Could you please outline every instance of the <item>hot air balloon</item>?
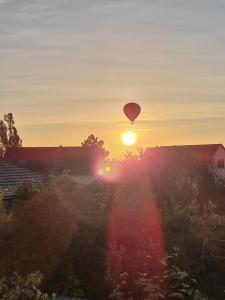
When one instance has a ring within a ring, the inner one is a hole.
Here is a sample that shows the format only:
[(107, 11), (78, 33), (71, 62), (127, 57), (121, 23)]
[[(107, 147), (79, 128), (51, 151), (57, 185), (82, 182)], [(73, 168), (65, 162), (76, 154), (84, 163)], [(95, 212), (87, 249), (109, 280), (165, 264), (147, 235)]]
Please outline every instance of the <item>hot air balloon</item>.
[(133, 123), (140, 113), (141, 112), (141, 108), (139, 104), (132, 102), (130, 102), (125, 105), (123, 109), (124, 113), (126, 116), (131, 122), (132, 125)]

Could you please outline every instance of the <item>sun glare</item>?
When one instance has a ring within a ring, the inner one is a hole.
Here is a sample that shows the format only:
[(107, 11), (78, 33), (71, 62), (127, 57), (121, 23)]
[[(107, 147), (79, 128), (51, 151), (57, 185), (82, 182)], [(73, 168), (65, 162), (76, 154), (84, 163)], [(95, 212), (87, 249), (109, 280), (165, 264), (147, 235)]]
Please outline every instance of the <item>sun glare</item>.
[(124, 145), (130, 146), (135, 144), (136, 142), (136, 140), (137, 138), (135, 133), (128, 131), (130, 132), (125, 132), (122, 136), (122, 141)]

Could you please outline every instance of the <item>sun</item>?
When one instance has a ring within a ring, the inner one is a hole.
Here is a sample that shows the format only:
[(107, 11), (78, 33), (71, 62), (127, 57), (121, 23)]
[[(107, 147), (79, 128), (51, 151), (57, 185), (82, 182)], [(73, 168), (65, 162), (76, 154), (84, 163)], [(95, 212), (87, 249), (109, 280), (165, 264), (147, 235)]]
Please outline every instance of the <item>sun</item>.
[(135, 144), (137, 139), (136, 134), (132, 132), (128, 131), (128, 132), (123, 133), (122, 137), (122, 141), (124, 145), (130, 146)]

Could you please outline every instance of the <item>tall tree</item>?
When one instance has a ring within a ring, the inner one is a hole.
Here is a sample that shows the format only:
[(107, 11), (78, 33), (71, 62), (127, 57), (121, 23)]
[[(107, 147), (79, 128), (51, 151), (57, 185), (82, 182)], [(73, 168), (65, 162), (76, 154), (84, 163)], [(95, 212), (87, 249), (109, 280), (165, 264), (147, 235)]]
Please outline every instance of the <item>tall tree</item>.
[(1, 119), (0, 122), (0, 156), (3, 156), (4, 154), (5, 148), (7, 147), (8, 143), (7, 128), (7, 127), (3, 121)]
[(15, 123), (12, 112), (7, 114), (5, 114), (4, 119), (7, 125), (8, 140), (5, 146), (8, 147), (14, 147), (12, 148), (22, 147), (22, 141), (18, 134), (17, 130), (14, 124), (16, 124)]
[(92, 134), (91, 133), (83, 143), (82, 141), (82, 147), (85, 149), (90, 150), (93, 154), (93, 155), (98, 157), (99, 159), (103, 159), (107, 157), (109, 155), (109, 151), (104, 148), (104, 141), (99, 139)]
[(0, 120), (0, 156), (3, 156), (5, 152), (6, 148), (11, 147), (15, 148), (20, 147), (22, 147), (22, 141), (18, 134), (17, 130), (14, 124), (15, 124), (14, 119), (12, 113), (9, 113), (4, 115), (4, 121), (2, 120)]

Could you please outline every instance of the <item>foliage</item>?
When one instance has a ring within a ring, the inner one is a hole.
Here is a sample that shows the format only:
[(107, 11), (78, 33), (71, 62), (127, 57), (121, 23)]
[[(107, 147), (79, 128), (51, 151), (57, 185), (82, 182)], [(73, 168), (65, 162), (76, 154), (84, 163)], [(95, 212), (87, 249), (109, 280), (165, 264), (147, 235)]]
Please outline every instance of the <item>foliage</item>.
[(16, 191), (16, 195), (15, 197), (17, 201), (16, 202), (18, 205), (18, 202), (31, 199), (40, 191), (35, 183), (31, 181), (24, 181), (21, 186), (18, 187)]
[(7, 130), (8, 140), (6, 145), (4, 146), (9, 147), (22, 147), (22, 141), (19, 136), (17, 132), (17, 130), (14, 124), (15, 124), (15, 122), (12, 113), (7, 113), (9, 114), (5, 114), (4, 118), (4, 122), (5, 120), (7, 126)]
[(21, 274), (34, 272), (38, 270), (45, 275), (45, 282), (51, 278), (60, 263), (62, 257), (69, 247), (76, 232), (79, 220), (79, 189), (76, 183), (60, 185), (59, 180), (57, 186), (52, 183), (47, 184), (42, 191), (38, 193), (27, 201), (20, 201), (20, 205), (15, 205), (10, 213), (10, 222), (2, 227), (2, 233), (0, 236), (0, 243), (1, 251), (0, 262), (1, 268), (0, 273), (2, 276), (12, 274), (13, 271)]
[[(4, 278), (0, 279), (0, 299), (15, 300), (46, 300), (50, 299), (48, 295), (47, 294), (42, 292), (39, 287), (42, 281), (42, 277), (40, 273), (36, 272), (22, 277), (15, 273), (10, 277), (8, 278)], [(55, 298), (54, 294), (51, 298), (51, 299), (55, 299)]]
[(0, 188), (0, 236), (1, 234), (1, 230), (4, 225), (9, 221), (10, 217), (7, 213), (6, 209), (6, 205), (3, 197), (4, 195), (3, 191)]
[(146, 272), (137, 272), (137, 280), (132, 281), (132, 285), (129, 284), (130, 276), (129, 272), (124, 272), (120, 274), (118, 282), (114, 283), (114, 287), (110, 295), (110, 299), (117, 300), (133, 300), (137, 299), (142, 300), (148, 300), (169, 299), (173, 300), (178, 299), (184, 299), (207, 300), (196, 286), (197, 284), (196, 280), (193, 279), (188, 272), (182, 270), (174, 263), (168, 262), (172, 260), (177, 257), (178, 253), (176, 252), (167, 258), (167, 260), (163, 260), (161, 263), (164, 267), (164, 271), (160, 276), (156, 275), (152, 276)]
[(141, 147), (137, 147), (136, 150), (136, 152), (134, 152), (130, 150), (126, 150), (124, 153), (124, 158), (125, 162), (127, 160), (141, 160), (144, 154), (144, 149)]
[(51, 284), (52, 290), (70, 297), (76, 296), (81, 298), (85, 297), (89, 299), (103, 300), (107, 298), (107, 287), (105, 283), (105, 275), (107, 251), (107, 221), (110, 208), (113, 186), (96, 182), (87, 186), (82, 187), (82, 191), (81, 195), (82, 199), (82, 203), (80, 213), (80, 221), (78, 229), (69, 249), (63, 259), (61, 264), (56, 272)]
[(68, 190), (79, 190), (81, 187), (79, 183), (71, 176), (70, 171), (66, 170), (59, 175), (50, 175), (47, 183), (46, 188), (50, 190), (53, 190), (60, 193), (60, 191), (64, 192)]
[(62, 295), (66, 297), (69, 297), (81, 300), (83, 299), (85, 300), (84, 296), (84, 292), (81, 287), (81, 283), (76, 274), (73, 274), (63, 279), (63, 281), (61, 281), (61, 278), (59, 278), (55, 277), (54, 280), (56, 282), (52, 282), (51, 285), (51, 290), (53, 290)]
[(3, 156), (5, 151), (6, 146), (7, 148), (8, 143), (7, 128), (7, 127), (3, 121), (1, 119), (0, 122), (0, 156)]
[(93, 156), (98, 158), (99, 159), (104, 159), (109, 155), (109, 151), (104, 148), (104, 141), (99, 139), (100, 138), (96, 137), (92, 134), (91, 134), (87, 137), (88, 138), (81, 143), (83, 144), (81, 144), (83, 148), (89, 151), (93, 154)]
[[(14, 124), (15, 124), (15, 122), (12, 113), (9, 113), (4, 115), (4, 121), (2, 120), (0, 120), (0, 155), (3, 156), (5, 151), (7, 147), (14, 147), (12, 148), (22, 147), (22, 141), (19, 136), (16, 128)], [(5, 120), (5, 124), (4, 122)]]

